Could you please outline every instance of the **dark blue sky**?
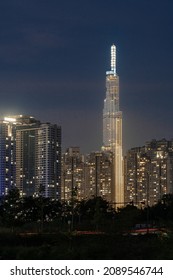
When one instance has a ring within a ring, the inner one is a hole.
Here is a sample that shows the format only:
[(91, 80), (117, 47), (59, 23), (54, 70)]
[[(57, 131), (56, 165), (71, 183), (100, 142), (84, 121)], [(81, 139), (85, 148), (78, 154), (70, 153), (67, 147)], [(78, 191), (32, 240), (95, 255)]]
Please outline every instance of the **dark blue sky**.
[(110, 47), (113, 42), (117, 47), (117, 71), (120, 77), (120, 105), (123, 112), (123, 134), (124, 150), (131, 147), (144, 145), (147, 140), (165, 138), (173, 138), (173, 7), (173, 0), (89, 0), (85, 1), (79, 0), (68, 0), (64, 1), (54, 0), (1, 0), (0, 5), (0, 115), (13, 114), (27, 114), (32, 115), (41, 120), (61, 124), (63, 133), (63, 148), (73, 145), (79, 145), (84, 153), (99, 149), (102, 144), (102, 117), (103, 101), (105, 97), (105, 73), (110, 67)]

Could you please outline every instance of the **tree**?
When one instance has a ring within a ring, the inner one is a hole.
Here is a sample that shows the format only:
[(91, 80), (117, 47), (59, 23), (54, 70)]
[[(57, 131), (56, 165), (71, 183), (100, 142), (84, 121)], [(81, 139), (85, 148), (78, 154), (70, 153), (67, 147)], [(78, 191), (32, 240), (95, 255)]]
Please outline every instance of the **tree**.
[(14, 188), (10, 190), (8, 195), (6, 195), (2, 201), (1, 208), (2, 221), (5, 226), (11, 227), (12, 232), (13, 231), (15, 226), (21, 225), (20, 215), (22, 210), (22, 203), (19, 194), (19, 190), (16, 188)]
[(131, 229), (133, 226), (141, 220), (141, 210), (136, 207), (137, 206), (130, 205), (125, 206), (127, 207), (119, 208), (116, 215), (116, 222), (115, 222), (117, 229), (117, 231), (121, 232), (124, 231)]

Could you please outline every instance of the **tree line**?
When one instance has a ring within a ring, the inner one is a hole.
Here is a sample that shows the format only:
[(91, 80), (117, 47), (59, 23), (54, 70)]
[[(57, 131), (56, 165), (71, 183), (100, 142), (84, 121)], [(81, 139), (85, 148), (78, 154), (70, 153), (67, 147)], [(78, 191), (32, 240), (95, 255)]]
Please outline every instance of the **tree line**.
[(22, 231), (41, 232), (46, 231), (50, 232), (65, 231), (71, 231), (69, 232), (86, 230), (97, 231), (108, 233), (121, 233), (129, 230), (139, 223), (145, 223), (154, 226), (167, 227), (171, 229), (173, 228), (173, 194), (164, 195), (160, 201), (155, 205), (151, 207), (147, 206), (142, 209), (138, 208), (132, 204), (129, 204), (124, 207), (115, 209), (113, 206), (101, 197), (96, 197), (86, 200), (79, 201), (73, 200), (67, 203), (68, 202), (43, 197), (41, 193), (35, 197), (20, 197), (18, 189), (14, 188), (9, 191), (9, 194), (1, 198), (0, 205), (0, 229), (3, 230), (5, 228), (14, 231)]

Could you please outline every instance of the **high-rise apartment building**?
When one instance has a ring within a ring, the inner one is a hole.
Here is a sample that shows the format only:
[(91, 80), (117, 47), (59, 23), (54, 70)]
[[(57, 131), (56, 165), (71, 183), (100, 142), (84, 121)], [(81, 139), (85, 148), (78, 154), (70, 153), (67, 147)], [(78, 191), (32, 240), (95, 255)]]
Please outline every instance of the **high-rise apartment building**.
[(128, 151), (125, 160), (125, 199), (126, 203), (133, 202), (135, 205), (140, 207), (148, 205), (153, 205), (157, 203), (162, 197), (165, 194), (173, 193), (173, 141), (168, 141), (164, 139), (158, 141), (154, 140), (147, 142), (145, 146), (131, 149)]
[(3, 196), (7, 194), (10, 188), (15, 186), (15, 127), (12, 123), (7, 120), (4, 120), (0, 121), (0, 196)]
[(112, 201), (116, 207), (120, 207), (124, 205), (124, 190), (123, 171), (123, 167), (122, 144), (122, 113), (119, 109), (119, 78), (116, 72), (116, 46), (112, 44), (111, 49), (111, 70), (106, 72), (106, 97), (104, 101), (103, 118), (103, 145), (102, 149), (105, 151), (111, 151), (113, 154), (113, 159), (114, 171), (112, 179)]
[(16, 116), (5, 118), (0, 125), (1, 129), (0, 134), (1, 143), (6, 143), (0, 146), (0, 152), (3, 156), (0, 161), (1, 179), (1, 195), (7, 194), (9, 189), (12, 187), (18, 187), (21, 196), (28, 196), (37, 195), (42, 189), (42, 193), (45, 197), (60, 198), (61, 192), (61, 128), (55, 125), (48, 123), (43, 124), (29, 116), (18, 115)]
[(16, 185), (20, 190), (21, 195), (26, 196), (33, 195), (39, 192), (41, 188), (45, 197), (60, 198), (61, 194), (61, 133), (60, 129), (57, 125), (53, 125), (49, 123), (44, 123), (46, 124), (41, 124), (37, 127), (29, 127), (21, 128), (16, 131)]
[(61, 186), (62, 184), (61, 195), (61, 199), (65, 201), (69, 201), (76, 200), (80, 201), (85, 198), (85, 168), (84, 156), (80, 153), (80, 148), (78, 147), (71, 147), (66, 150), (62, 157), (62, 181)]
[(110, 152), (105, 152), (101, 151), (103, 152), (93, 152), (89, 154), (86, 156), (85, 173), (85, 195), (88, 199), (89, 198), (100, 196), (104, 199), (110, 202), (111, 202), (112, 177), (112, 171), (113, 173), (112, 164), (112, 153)]
[(0, 196), (6, 195), (8, 193), (9, 189), (15, 187), (16, 185), (16, 131), (18, 127), (28, 125), (32, 125), (37, 122), (33, 117), (31, 117), (20, 115), (16, 115), (18, 116), (6, 117), (0, 121)]

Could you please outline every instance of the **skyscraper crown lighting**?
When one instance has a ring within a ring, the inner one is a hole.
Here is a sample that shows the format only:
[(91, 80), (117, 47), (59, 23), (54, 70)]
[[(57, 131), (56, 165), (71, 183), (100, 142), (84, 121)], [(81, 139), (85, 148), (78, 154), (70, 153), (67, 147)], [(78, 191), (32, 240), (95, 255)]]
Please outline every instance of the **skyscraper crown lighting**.
[(106, 74), (109, 75), (111, 74), (112, 75), (116, 76), (116, 46), (113, 44), (111, 47), (111, 71), (107, 71)]

